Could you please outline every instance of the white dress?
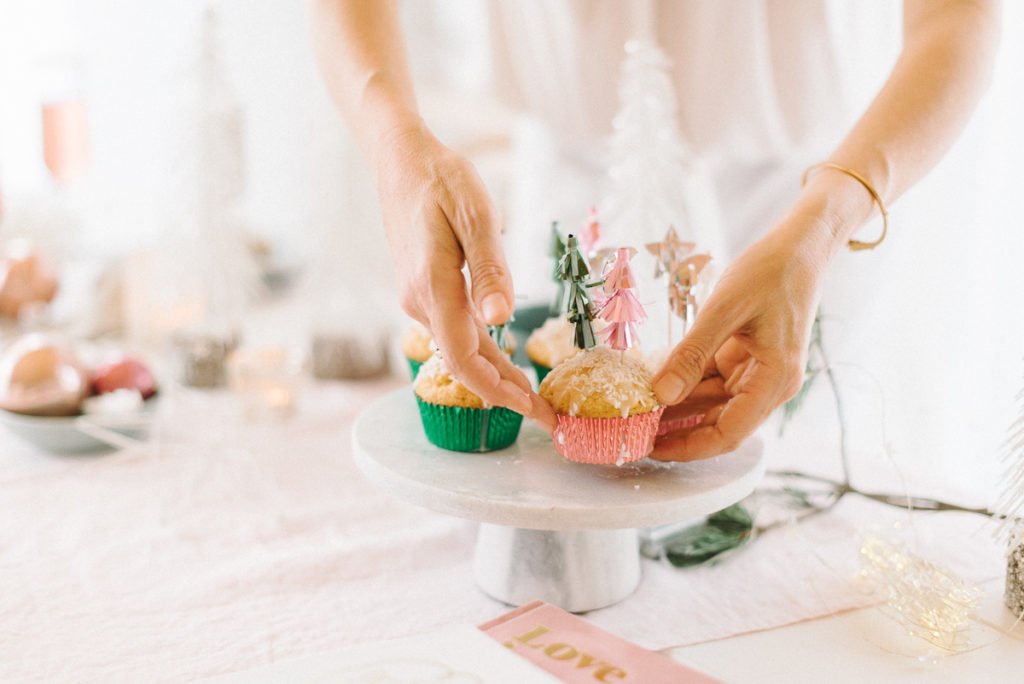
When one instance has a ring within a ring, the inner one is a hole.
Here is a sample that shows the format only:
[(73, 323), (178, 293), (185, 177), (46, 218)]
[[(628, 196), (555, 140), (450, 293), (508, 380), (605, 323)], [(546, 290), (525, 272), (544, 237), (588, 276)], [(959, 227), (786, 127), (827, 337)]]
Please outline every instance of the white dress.
[[(499, 93), (530, 116), (516, 131), (518, 148), (507, 211), (507, 244), (518, 291), (535, 297), (547, 284), (546, 229), (552, 217), (578, 226), (604, 186), (606, 144), (617, 105), (616, 87), (624, 42), (636, 32), (637, 14), (649, 9), (659, 45), (673, 61), (681, 131), (688, 146), (710, 175), (721, 213), (722, 263), (769, 229), (798, 194), (801, 169), (827, 157), (881, 86), (901, 48), (901, 3), (890, 0), (666, 0), (645, 5), (597, 0), (492, 0), (490, 7)], [(947, 486), (980, 493), (990, 486), (999, 443), (1007, 425), (1013, 384), (986, 365), (987, 355), (1004, 364), (1021, 354), (1002, 336), (986, 347), (992, 330), (1002, 330), (1020, 343), (1021, 322), (997, 314), (991, 277), (978, 279), (1005, 256), (999, 227), (978, 220), (993, 193), (964, 179), (976, 179), (982, 148), (993, 149), (982, 122), (976, 122), (951, 155), (891, 210), (892, 229), (886, 243), (873, 253), (841, 254), (833, 263), (824, 294), (825, 339), (845, 393), (850, 448), (858, 484), (893, 489), (898, 470), (918, 491), (937, 493)], [(832, 403), (820, 379), (798, 423), (773, 452), (809, 470), (835, 471), (837, 432)], [(610, 241), (637, 245), (649, 236), (613, 235)], [(877, 235), (877, 220), (861, 229), (864, 236)], [(645, 293), (640, 299), (657, 307), (658, 294)]]
[[(552, 177), (552, 183), (534, 183), (542, 192), (518, 199), (512, 228), (529, 232), (526, 224), (543, 225), (551, 218), (577, 221), (601, 192), (606, 158), (606, 143), (618, 105), (617, 88), (624, 44), (653, 23), (657, 42), (673, 63), (672, 74), (678, 97), (679, 127), (689, 149), (711, 173), (723, 208), (725, 259), (757, 236), (795, 194), (799, 169), (809, 161), (823, 158), (838, 142), (864, 106), (869, 93), (880, 85), (899, 48), (900, 3), (803, 0), (665, 0), (658, 2), (610, 2), (599, 0), (492, 0), (491, 17), (497, 90), (510, 104), (533, 115), (537, 124), (530, 135), (544, 138), (557, 152), (548, 155), (532, 154), (521, 177)], [(591, 197), (571, 197), (576, 190)]]

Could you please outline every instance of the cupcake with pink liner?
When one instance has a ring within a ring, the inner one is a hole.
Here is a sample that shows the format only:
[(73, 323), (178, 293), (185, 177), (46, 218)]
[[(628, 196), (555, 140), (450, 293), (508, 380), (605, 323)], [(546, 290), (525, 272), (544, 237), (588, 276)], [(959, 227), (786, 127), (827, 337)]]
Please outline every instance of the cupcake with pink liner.
[(634, 293), (635, 281), (628, 262), (636, 252), (628, 247), (618, 249), (601, 282), (603, 293), (599, 316), (608, 323), (600, 332), (608, 346), (598, 346), (591, 323), (596, 316), (587, 288), (597, 284), (588, 283), (589, 267), (579, 252), (576, 239), (570, 234), (565, 255), (559, 265), (561, 278), (568, 283), (568, 319), (575, 327), (574, 343), (581, 350), (552, 370), (540, 385), (540, 395), (555, 409), (558, 424), (553, 434), (554, 449), (562, 456), (575, 462), (619, 465), (644, 458), (652, 451), (663, 407), (658, 404), (652, 389), (652, 375), (640, 359), (626, 352), (636, 345), (636, 326), (646, 315)]
[(659, 422), (664, 408), (658, 404), (652, 389), (652, 375), (639, 360), (615, 350), (602, 346), (583, 350), (554, 368), (540, 385), (540, 395), (555, 409), (558, 424), (553, 436), (554, 449), (562, 456), (576, 462), (598, 464), (620, 464), (643, 459), (653, 450)]

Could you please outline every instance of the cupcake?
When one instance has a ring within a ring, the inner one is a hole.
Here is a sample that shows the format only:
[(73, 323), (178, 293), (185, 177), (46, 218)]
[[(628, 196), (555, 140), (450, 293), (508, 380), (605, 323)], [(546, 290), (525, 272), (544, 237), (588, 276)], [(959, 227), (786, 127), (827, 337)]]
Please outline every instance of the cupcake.
[(414, 383), (415, 394), (426, 436), (431, 443), (444, 449), (466, 452), (485, 452), (504, 448), (514, 443), (518, 435), (522, 421), (521, 415), (505, 408), (486, 406), (481, 398), (448, 373), (441, 357), (433, 354), (420, 368)]
[(564, 317), (548, 318), (542, 326), (533, 331), (527, 341), (525, 349), (527, 356), (537, 373), (538, 382), (542, 382), (550, 371), (565, 359), (573, 355), (578, 351), (574, 345), (574, 325)]
[(402, 339), (402, 351), (408, 362), (413, 380), (415, 380), (422, 365), (431, 357), (433, 342), (430, 332), (420, 323), (414, 322), (406, 331)]
[[(413, 380), (415, 380), (421, 367), (433, 354), (435, 346), (430, 331), (416, 321), (407, 330), (402, 339), (402, 351), (409, 364)], [(506, 330), (503, 336), (505, 344), (505, 352), (510, 355), (514, 353), (516, 348), (516, 341), (511, 332)]]
[(541, 383), (540, 394), (555, 410), (558, 422), (553, 441), (557, 453), (570, 460), (585, 463), (618, 465), (644, 458), (653, 450), (659, 422), (664, 408), (658, 404), (652, 389), (652, 375), (642, 362), (633, 356), (605, 347), (596, 347), (578, 353), (555, 367)]

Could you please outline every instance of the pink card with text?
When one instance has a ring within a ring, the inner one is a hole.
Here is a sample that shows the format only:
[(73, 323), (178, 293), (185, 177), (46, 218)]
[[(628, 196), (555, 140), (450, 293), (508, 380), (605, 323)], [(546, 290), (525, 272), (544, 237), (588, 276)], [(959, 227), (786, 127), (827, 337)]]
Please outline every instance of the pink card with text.
[(645, 649), (592, 625), (583, 619), (537, 600), (482, 625), (479, 628), (517, 654), (565, 682), (592, 684), (596, 682), (659, 684), (704, 684), (718, 681), (672, 660), (662, 654)]

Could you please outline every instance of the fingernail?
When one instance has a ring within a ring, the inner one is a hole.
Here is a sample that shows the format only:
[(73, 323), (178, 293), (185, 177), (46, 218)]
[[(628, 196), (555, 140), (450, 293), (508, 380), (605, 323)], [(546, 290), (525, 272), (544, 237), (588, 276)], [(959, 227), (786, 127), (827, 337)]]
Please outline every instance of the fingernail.
[(482, 303), (482, 312), (486, 322), (490, 324), (497, 324), (501, 322), (501, 317), (505, 314), (506, 304), (504, 297), (498, 293), (493, 293), (486, 296)]
[(684, 389), (685, 383), (683, 379), (674, 373), (670, 372), (662, 376), (654, 385), (654, 391), (659, 401), (664, 404), (671, 404), (678, 400)]

